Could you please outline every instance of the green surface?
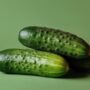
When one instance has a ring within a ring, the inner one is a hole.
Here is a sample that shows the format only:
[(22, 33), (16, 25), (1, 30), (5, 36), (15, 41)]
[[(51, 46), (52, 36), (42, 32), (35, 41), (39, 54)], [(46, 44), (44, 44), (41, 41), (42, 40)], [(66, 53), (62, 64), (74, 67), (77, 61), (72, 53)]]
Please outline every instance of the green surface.
[[(45, 26), (62, 29), (62, 30), (71, 32), (76, 34), (84, 38), (90, 44), (90, 4), (90, 0), (0, 0), (0, 50), (2, 50), (8, 48), (26, 48), (20, 44), (18, 40), (18, 34), (19, 30), (26, 26), (33, 25), (41, 26)], [(1, 73), (0, 74), (0, 90), (90, 90), (90, 76), (82, 77), (78, 77), (74, 76), (73, 78), (58, 78), (60, 79), (48, 78), (41, 77), (22, 75), (9, 75)]]

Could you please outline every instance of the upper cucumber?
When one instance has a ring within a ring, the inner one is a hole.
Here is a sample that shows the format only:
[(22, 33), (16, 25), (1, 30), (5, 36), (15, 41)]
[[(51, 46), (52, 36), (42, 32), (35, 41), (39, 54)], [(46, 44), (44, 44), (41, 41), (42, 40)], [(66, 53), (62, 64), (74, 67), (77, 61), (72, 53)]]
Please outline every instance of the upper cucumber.
[(55, 53), (62, 55), (68, 56), (73, 58), (77, 58), (78, 59), (87, 57), (90, 51), (90, 50), (87, 49), (89, 49), (89, 45), (82, 39), (79, 37), (77, 37), (77, 36), (70, 33), (61, 31), (56, 29), (49, 28), (43, 27), (31, 26), (29, 27), (23, 28), (19, 33), (19, 41), (24, 45), (28, 47), (29, 47), (40, 50), (45, 51), (47, 51)]

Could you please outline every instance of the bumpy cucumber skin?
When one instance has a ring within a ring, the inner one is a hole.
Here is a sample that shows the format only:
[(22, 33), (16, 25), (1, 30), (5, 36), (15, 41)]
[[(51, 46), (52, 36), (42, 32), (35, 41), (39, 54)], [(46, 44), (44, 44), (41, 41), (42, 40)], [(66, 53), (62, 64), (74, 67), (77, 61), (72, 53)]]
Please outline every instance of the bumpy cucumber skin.
[(69, 67), (67, 63), (64, 59), (64, 58), (61, 57), (57, 55), (50, 53), (39, 51), (31, 49), (27, 50), (29, 49), (6, 49), (8, 50), (4, 50), (0, 52), (0, 70), (5, 73), (18, 74), (25, 74), (36, 75), (50, 77), (59, 77), (65, 74), (69, 69)]
[(49, 28), (43, 27), (32, 26), (24, 28), (19, 32), (19, 41), (24, 45), (28, 47), (29, 47), (39, 50), (51, 52), (66, 56), (70, 56), (68, 57), (79, 59), (88, 57), (89, 52), (88, 47), (89, 49), (89, 45), (82, 39), (78, 37), (77, 36), (70, 33), (61, 31), (56, 29)]

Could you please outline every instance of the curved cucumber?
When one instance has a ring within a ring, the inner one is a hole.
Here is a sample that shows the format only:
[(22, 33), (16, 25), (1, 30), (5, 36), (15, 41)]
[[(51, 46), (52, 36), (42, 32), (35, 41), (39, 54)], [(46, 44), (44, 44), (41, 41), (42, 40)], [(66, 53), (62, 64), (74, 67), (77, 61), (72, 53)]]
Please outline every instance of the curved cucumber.
[(28, 47), (29, 47), (40, 50), (45, 51), (56, 53), (61, 55), (68, 56), (74, 58), (80, 59), (83, 58), (88, 57), (88, 56), (90, 53), (90, 48), (88, 44), (82, 39), (78, 37), (77, 36), (70, 33), (61, 31), (56, 29), (48, 28), (44, 27), (30, 26), (31, 27), (27, 27), (21, 30), (19, 34), (19, 41), (24, 45)]
[(64, 58), (61, 57), (57, 55), (50, 53), (39, 51), (31, 49), (6, 49), (8, 50), (4, 50), (0, 52), (0, 70), (3, 72), (7, 73), (24, 74), (28, 74), (37, 75), (51, 77), (59, 77), (65, 74), (69, 69), (69, 67), (67, 63), (64, 59)]

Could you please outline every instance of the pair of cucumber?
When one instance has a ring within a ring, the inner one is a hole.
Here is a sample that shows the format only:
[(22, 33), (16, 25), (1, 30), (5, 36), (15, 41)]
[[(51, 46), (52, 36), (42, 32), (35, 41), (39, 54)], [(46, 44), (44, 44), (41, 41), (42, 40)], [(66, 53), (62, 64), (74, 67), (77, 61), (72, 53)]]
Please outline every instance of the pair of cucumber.
[[(59, 77), (63, 75), (69, 71), (69, 66), (67, 62), (63, 57), (69, 57), (73, 59), (73, 58), (78, 60), (80, 59), (84, 59), (88, 57), (89, 57), (90, 53), (90, 48), (86, 41), (77, 36), (70, 33), (61, 31), (56, 29), (49, 28), (43, 27), (32, 26), (24, 28), (19, 32), (19, 41), (25, 46), (30, 47), (30, 49), (10, 49), (4, 50), (0, 52), (0, 70), (3, 72), (7, 73), (24, 74), (29, 74), (42, 76), (53, 77)], [(34, 49), (31, 49), (32, 48)], [(53, 53), (50, 53), (51, 52)], [(59, 55), (56, 55), (57, 54)]]

